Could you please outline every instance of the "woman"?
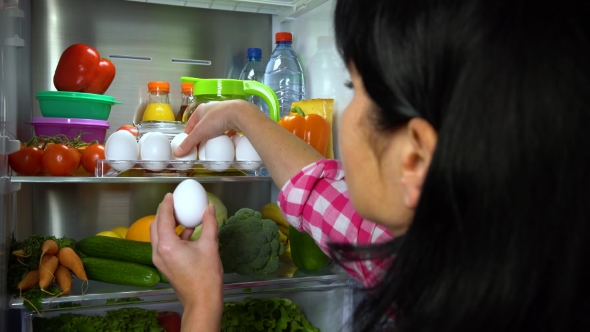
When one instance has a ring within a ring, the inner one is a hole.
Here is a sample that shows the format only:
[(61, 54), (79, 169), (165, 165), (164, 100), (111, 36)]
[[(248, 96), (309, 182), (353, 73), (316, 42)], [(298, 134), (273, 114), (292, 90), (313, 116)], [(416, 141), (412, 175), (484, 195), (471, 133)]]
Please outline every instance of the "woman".
[[(590, 185), (590, 129), (590, 23), (589, 3), (581, 1), (554, 1), (541, 4), (535, 1), (479, 0), (338, 0), (335, 13), (336, 40), (351, 75), (354, 97), (342, 116), (339, 141), (343, 166), (351, 201), (358, 215), (386, 227), (396, 239), (369, 248), (334, 242), (331, 246), (335, 257), (342, 262), (371, 258), (392, 262), (355, 313), (354, 331), (378, 330), (390, 314), (394, 314), (399, 331), (579, 331), (590, 330), (590, 272), (589, 219), (588, 189)], [(211, 213), (205, 213), (203, 239), (191, 244), (173, 236), (172, 198), (167, 194), (152, 228), (154, 262), (171, 280), (188, 314), (183, 319), (200, 323), (199, 330), (218, 330), (222, 306), (221, 265), (216, 255), (216, 227)], [(181, 155), (197, 143), (231, 129), (244, 131), (258, 151), (279, 187), (288, 187), (307, 165), (327, 164), (305, 144), (292, 138), (245, 102), (232, 102), (200, 106), (187, 127), (191, 135), (174, 154)], [(305, 218), (290, 210), (287, 203), (282, 210), (296, 226)], [(195, 271), (208, 273), (193, 283)], [(315, 187), (305, 195), (314, 196)]]

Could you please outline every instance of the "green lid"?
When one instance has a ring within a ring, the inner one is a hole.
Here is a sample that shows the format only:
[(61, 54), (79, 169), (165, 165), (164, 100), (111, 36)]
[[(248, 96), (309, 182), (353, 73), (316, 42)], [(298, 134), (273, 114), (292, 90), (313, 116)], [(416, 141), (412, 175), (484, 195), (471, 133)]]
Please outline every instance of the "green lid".
[(70, 99), (82, 100), (98, 102), (113, 104), (122, 104), (118, 101), (115, 101), (114, 97), (105, 95), (78, 92), (58, 91), (39, 91), (36, 96), (37, 99), (59, 99), (63, 100)]
[(245, 95), (244, 88), (244, 82), (240, 80), (230, 79), (202, 79), (183, 77), (181, 82), (190, 82), (194, 84), (193, 89), (193, 95)]

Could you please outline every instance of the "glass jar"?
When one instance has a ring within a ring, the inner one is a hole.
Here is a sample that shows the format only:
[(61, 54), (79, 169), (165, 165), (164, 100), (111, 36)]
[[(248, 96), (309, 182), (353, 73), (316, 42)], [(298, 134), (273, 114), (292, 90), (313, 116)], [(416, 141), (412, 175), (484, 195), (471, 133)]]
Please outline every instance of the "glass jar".
[(148, 103), (143, 115), (142, 121), (175, 121), (175, 116), (169, 101), (169, 96), (170, 86), (168, 82), (154, 81), (148, 83), (148, 90), (149, 94), (148, 99)]
[(190, 104), (194, 101), (193, 92), (193, 85), (195, 84), (188, 82), (184, 82), (181, 86), (181, 105), (179, 111), (176, 116), (176, 120), (185, 122), (187, 121), (183, 121), (183, 118), (185, 111)]

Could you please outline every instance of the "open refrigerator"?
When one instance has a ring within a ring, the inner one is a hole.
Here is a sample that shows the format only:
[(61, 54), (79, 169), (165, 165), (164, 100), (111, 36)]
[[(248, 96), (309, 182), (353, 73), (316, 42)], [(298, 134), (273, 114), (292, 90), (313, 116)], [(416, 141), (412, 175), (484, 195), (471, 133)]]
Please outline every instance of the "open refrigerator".
[[(34, 134), (30, 121), (41, 113), (35, 95), (39, 90), (54, 90), (52, 76), (62, 51), (69, 45), (80, 42), (93, 46), (117, 66), (117, 75), (106, 93), (123, 103), (114, 107), (108, 120), (111, 125), (106, 137), (123, 125), (132, 123), (147, 99), (146, 82), (157, 80), (171, 82), (171, 106), (176, 110), (180, 107), (180, 76), (207, 78), (237, 78), (246, 61), (246, 48), (261, 47), (265, 63), (274, 47), (274, 33), (288, 30), (294, 34), (293, 48), (298, 54), (306, 74), (306, 99), (322, 97), (317, 78), (327, 76), (309, 72), (320, 36), (332, 36), (333, 0), (11, 0), (0, 0), (0, 198), (0, 331), (32, 331), (32, 314), (25, 309), (21, 300), (7, 293), (6, 283), (9, 237), (13, 233), (18, 241), (34, 233), (80, 239), (120, 225), (128, 225), (143, 216), (153, 213), (166, 192), (171, 192), (184, 177), (87, 177), (18, 176), (9, 169), (7, 155), (19, 149), (19, 141), (28, 141)], [(246, 297), (281, 297), (295, 301), (312, 324), (324, 331), (346, 331), (355, 304), (358, 300), (357, 284), (335, 267), (313, 275), (305, 274), (287, 278), (276, 275), (256, 278), (227, 274), (224, 281), (226, 301), (239, 301)], [(169, 284), (161, 284), (149, 289), (92, 282), (87, 292), (54, 299), (43, 315), (49, 317), (63, 313), (95, 314), (126, 306), (182, 312), (182, 308)], [(278, 190), (267, 175), (199, 177), (198, 182), (224, 202), (230, 215), (242, 207), (258, 209), (277, 198)], [(335, 100), (333, 134), (337, 138), (338, 116), (351, 97), (351, 93), (343, 88), (344, 66), (339, 62), (340, 74), (331, 76)], [(106, 305), (106, 299), (140, 297), (142, 302)], [(81, 307), (59, 309), (55, 305), (63, 302), (77, 302)], [(334, 150), (337, 156), (338, 147), (335, 139)], [(81, 288), (75, 282), (72, 290)]]

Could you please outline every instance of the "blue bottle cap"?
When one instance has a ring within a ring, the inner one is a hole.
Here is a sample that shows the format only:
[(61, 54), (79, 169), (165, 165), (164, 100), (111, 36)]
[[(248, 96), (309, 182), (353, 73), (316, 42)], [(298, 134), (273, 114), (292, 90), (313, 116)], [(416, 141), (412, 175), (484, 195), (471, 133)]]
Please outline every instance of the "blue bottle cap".
[(248, 48), (247, 51), (247, 55), (248, 57), (261, 58), (262, 56), (262, 52), (260, 48)]

